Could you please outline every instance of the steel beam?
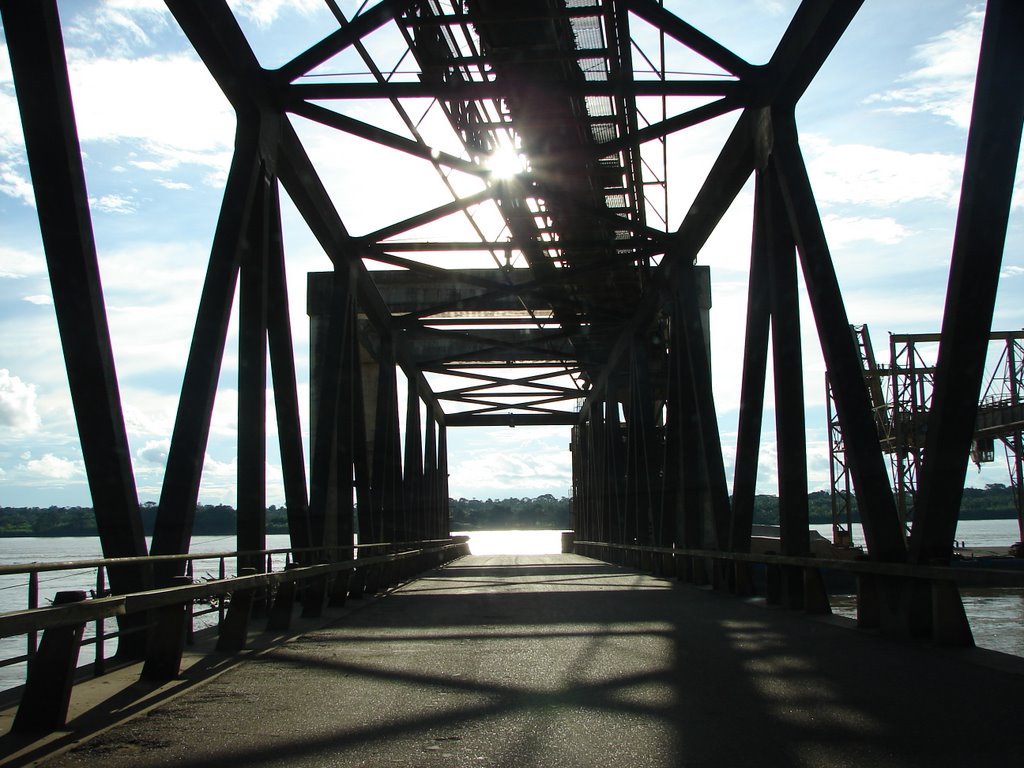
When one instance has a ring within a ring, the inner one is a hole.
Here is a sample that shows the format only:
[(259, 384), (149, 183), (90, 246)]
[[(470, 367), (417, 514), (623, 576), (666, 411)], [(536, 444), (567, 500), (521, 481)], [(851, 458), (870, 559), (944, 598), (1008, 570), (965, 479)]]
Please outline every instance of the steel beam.
[[(779, 494), (780, 535), (782, 554), (800, 556), (810, 554), (808, 534), (809, 526), (806, 440), (799, 304), (795, 245), (782, 198), (774, 173), (768, 169), (769, 196), (766, 202), (770, 247), (768, 266), (774, 382)], [(798, 579), (796, 589), (801, 592), (802, 579)], [(790, 572), (791, 576), (800, 576), (799, 572)]]
[[(147, 554), (108, 328), (84, 174), (57, 8), (53, 0), (26, 3), (15, 0), (2, 0), (0, 8), (24, 132), (26, 148), (56, 316), (85, 468), (104, 557), (133, 557)], [(119, 566), (109, 571), (111, 589), (116, 593), (137, 591), (148, 587), (150, 576), (144, 569)]]
[[(500, 82), (442, 82), (393, 81), (385, 83), (304, 83), (290, 85), (283, 97), (289, 111), (301, 110), (300, 102), (311, 100), (401, 99), (424, 98), (446, 101), (487, 101), (505, 98), (509, 87)], [(547, 82), (532, 82), (519, 87), (542, 89), (557, 98), (612, 97), (655, 97), (726, 96), (734, 94), (738, 89), (738, 83), (730, 80), (637, 80), (629, 82), (585, 81), (570, 84), (561, 78)]]
[(279, 80), (285, 82), (293, 80), (306, 74), (313, 69), (388, 23), (414, 4), (415, 0), (382, 0), (348, 23), (278, 69), (275, 73)]
[[(333, 297), (326, 321), (315, 315), (310, 339), (312, 364), (310, 375), (311, 418), (310, 517), (312, 547), (340, 545), (338, 525), (339, 487), (344, 482), (338, 472), (343, 457), (350, 458), (338, 427), (345, 422), (342, 413), (345, 407), (341, 394), (346, 358), (346, 336), (352, 332), (346, 325), (355, 314), (352, 310), (354, 286), (350, 270), (340, 270), (335, 273)], [(346, 489), (351, 497), (351, 480)]]
[(919, 500), (912, 531), (911, 558), (914, 562), (948, 561), (951, 554), (981, 387), (1024, 122), (1024, 5), (1017, 0), (989, 0), (985, 19), (971, 123), (934, 386), (925, 445), (923, 471), (919, 479)]
[[(277, 180), (264, 177), (259, 183), (250, 214), (247, 240), (243, 246), (240, 260), (238, 364), (236, 524), (236, 541), (238, 551), (255, 551), (266, 549), (266, 401), (268, 314), (268, 246), (271, 210), (270, 190)], [(265, 559), (259, 555), (239, 557), (238, 568), (253, 567), (258, 573), (266, 570)]]
[(269, 350), (285, 497), (291, 546), (299, 549), (311, 546), (307, 484), (297, 387), (281, 226), (279, 191), (276, 183), (270, 188), (270, 199), (268, 287), (268, 306), (267, 313)]
[(383, 540), (395, 542), (400, 539), (400, 514), (402, 503), (402, 485), (401, 442), (398, 409), (397, 377), (391, 341), (385, 337), (381, 342), (379, 354), (379, 376), (377, 392), (373, 461), (371, 472), (371, 492), (373, 496), (375, 509), (382, 522)]
[(415, 382), (410, 382), (407, 391), (407, 405), (405, 427), (405, 443), (403, 483), (405, 524), (403, 540), (418, 540), (423, 538), (424, 508), (422, 425), (420, 411), (420, 400)]
[(716, 537), (714, 548), (727, 549), (731, 514), (729, 495), (712, 386), (710, 354), (701, 317), (694, 267), (690, 265), (683, 274), (677, 320), (681, 322), (686, 354), (683, 364), (687, 366), (682, 385), (692, 387), (698, 420), (699, 440), (707, 483), (707, 491), (711, 526)]
[[(264, 173), (258, 154), (258, 126), (243, 121), (239, 126), (220, 215), (215, 232), (207, 274), (202, 293), (191, 347), (185, 370), (178, 410), (172, 435), (151, 548), (151, 555), (174, 554), (188, 552), (216, 392), (239, 269), (241, 251), (257, 187)], [(168, 584), (173, 577), (184, 573), (184, 562), (157, 568), (157, 586)]]
[(438, 424), (438, 464), (439, 492), (441, 506), (439, 512), (439, 532), (442, 538), (450, 535), (450, 530), (448, 468), (447, 426)]
[(564, 413), (488, 413), (476, 415), (469, 415), (456, 412), (447, 415), (446, 424), (451, 427), (486, 426), (503, 426), (513, 428), (520, 426), (569, 426), (578, 423), (578, 414), (568, 411)]
[(778, 174), (783, 197), (793, 231), (826, 365), (830, 373), (838, 416), (842, 426), (850, 471), (853, 479), (869, 555), (875, 560), (896, 561), (905, 559), (906, 551), (872, 414), (870, 399), (863, 378), (860, 361), (809, 180), (800, 151), (793, 114), (773, 111), (774, 144), (771, 162)]
[(635, 14), (692, 50), (728, 72), (740, 77), (747, 75), (753, 68), (749, 63), (734, 53), (652, 0), (626, 0), (625, 5), (627, 10)]
[(755, 191), (753, 237), (749, 278), (744, 349), (734, 474), (729, 549), (735, 552), (749, 552), (762, 426), (764, 395), (766, 381), (771, 310), (768, 277), (768, 266), (771, 255), (768, 220), (770, 187), (765, 171), (757, 172)]
[(491, 172), (478, 163), (443, 152), (421, 143), (317, 105), (301, 101), (290, 105), (288, 111), (299, 116), (427, 161), (477, 176), (489, 177)]

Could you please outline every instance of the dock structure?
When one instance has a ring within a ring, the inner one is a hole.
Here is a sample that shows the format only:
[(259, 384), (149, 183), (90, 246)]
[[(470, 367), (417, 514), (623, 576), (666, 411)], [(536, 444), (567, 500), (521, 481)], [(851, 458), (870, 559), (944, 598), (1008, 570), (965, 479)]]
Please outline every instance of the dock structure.
[[(790, 740), (814, 724), (786, 721), (786, 698), (844, 702), (850, 716), (836, 732), (880, 734), (878, 744), (897, 744), (880, 692), (836, 678), (829, 655), (764, 658), (771, 648), (830, 630), (769, 622), (756, 612), (717, 617), (718, 603), (598, 563), (615, 563), (748, 597), (761, 584), (772, 603), (826, 615), (829, 601), (808, 541), (808, 478), (799, 305), (809, 300), (866, 543), (864, 558), (831, 562), (857, 577), (860, 626), (939, 645), (972, 645), (951, 560), (961, 494), (977, 426), (987, 415), (978, 409), (1024, 121), (1024, 3), (988, 0), (939, 347), (915, 469), (915, 499), (909, 536), (893, 493), (859, 338), (852, 330), (800, 146), (795, 110), (861, 8), (857, 0), (803, 0), (764, 62), (748, 62), (656, 0), (378, 0), (349, 19), (337, 3), (326, 0), (337, 25), (277, 68), (263, 67), (226, 0), (166, 0), (172, 15), (237, 115), (236, 137), (173, 427), (152, 542), (145, 541), (110, 342), (57, 3), (0, 1), (74, 411), (105, 557), (111, 594), (48, 610), (38, 630), (113, 616), (124, 634), (119, 652), (173, 677), (181, 658), (183, 601), (232, 592), (227, 646), (243, 647), (248, 614), (276, 598), (316, 615), (329, 600), (381, 590), (465, 553), (448, 528), (447, 438), (457, 427), (571, 425), (574, 531), (565, 560), (522, 565), (466, 561), (402, 589), (374, 621), (415, 600), (437, 621), (428, 627), (392, 625), (389, 662), (367, 661), (364, 678), (380, 684), (373, 696), (421, 682), (407, 708), (362, 710), (368, 723), (318, 733), (309, 737), (373, 763), (360, 749), (412, 728), (405, 764), (421, 764), (423, 752), (518, 765), (515, 749), (557, 755), (558, 722), (574, 735), (607, 720), (577, 764), (615, 764), (598, 748), (631, 718), (685, 763), (731, 747), (721, 725), (673, 730), (663, 722), (712, 711), (755, 719), (764, 699), (764, 744)], [(295, 125), (301, 119), (423, 162), (451, 198), (361, 235), (338, 212), (336, 194)], [(729, 484), (711, 382), (710, 273), (701, 252), (751, 178), (755, 197), (735, 476)], [(238, 293), (238, 552), (238, 580), (223, 586), (188, 584), (187, 561), (214, 404)], [(302, 431), (282, 228), (284, 195), (334, 267), (308, 276), (310, 434)], [(456, 676), (479, 639), (491, 654), (550, 641), (554, 657), (628, 645), (633, 632), (653, 653), (650, 667), (612, 653), (627, 682), (562, 667), (528, 656), (461, 685)], [(291, 675), (364, 675), (345, 649), (366, 652), (356, 623), (263, 658), (246, 673), (272, 687)], [(669, 141), (726, 114), (732, 126), (684, 217), (668, 221)], [(750, 553), (768, 359), (773, 363), (780, 513), (778, 552)], [(268, 573), (266, 551), (267, 376), (271, 381), (293, 558), (288, 572)], [(494, 607), (519, 605), (522, 613), (491, 622), (487, 590), (523, 579), (547, 614), (534, 618), (515, 588)], [(923, 686), (912, 701), (933, 706), (943, 687), (911, 652), (898, 666)], [(1020, 393), (1015, 389), (998, 426), (1021, 471)], [(644, 46), (685, 48), (705, 72), (680, 76)], [(401, 68), (374, 58), (374, 35), (386, 32), (401, 44)], [(493, 715), (515, 732), (515, 747), (497, 754), (485, 723)], [(518, 712), (539, 706), (556, 713), (542, 734), (523, 729)], [(775, 764), (835, 764), (811, 742), (807, 752), (779, 754)], [(681, 600), (694, 616), (694, 637), (652, 595)], [(390, 120), (379, 125), (338, 104), (390, 104)], [(622, 629), (600, 599), (605, 576), (629, 617)], [(426, 106), (439, 112), (450, 139), (437, 146), (424, 125)], [(437, 257), (480, 256), (482, 266), (450, 269)], [(405, 648), (426, 648), (422, 666), (396, 662)], [(337, 61), (362, 61), (362, 77), (346, 78)], [(443, 728), (448, 706), (472, 735)], [(730, 702), (715, 702), (713, 679), (721, 673)], [(871, 748), (864, 758), (885, 762), (885, 747)], [(563, 579), (589, 585), (578, 592), (560, 589)], [(3, 627), (28, 627), (32, 616), (18, 616)], [(302, 656), (323, 640), (335, 649)], [(953, 658), (928, 655), (931, 670)], [(557, 680), (582, 675), (565, 693)]]

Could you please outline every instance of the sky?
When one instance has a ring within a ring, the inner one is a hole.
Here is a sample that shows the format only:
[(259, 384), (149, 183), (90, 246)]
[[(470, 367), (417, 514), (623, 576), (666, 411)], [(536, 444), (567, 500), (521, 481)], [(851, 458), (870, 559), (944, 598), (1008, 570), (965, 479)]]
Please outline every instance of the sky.
[[(59, 3), (115, 360), (140, 500), (157, 501), (180, 387), (233, 142), (234, 117), (227, 102), (163, 5), (155, 0), (66, 0)], [(868, 0), (797, 109), (801, 141), (851, 323), (869, 325), (879, 361), (888, 361), (888, 333), (934, 332), (940, 328), (984, 5), (962, 0), (932, 0), (925, 15), (918, 0)], [(6, 45), (0, 36), (0, 506), (86, 505), (90, 503), (50, 294)], [(294, 117), (295, 124), (351, 232), (361, 234), (443, 201), (444, 193), (431, 168)], [(451, 496), (491, 498), (570, 495), (569, 428), (449, 429)], [(753, 193), (748, 183), (697, 260), (712, 270), (712, 355), (716, 404), (730, 478), (736, 437)], [(798, 4), (790, 0), (739, 0), (727, 3), (666, 0), (668, 7), (754, 64), (767, 61)], [(322, 0), (231, 0), (231, 5), (264, 67), (280, 65), (336, 27)], [(231, 327), (206, 458), (200, 502), (235, 503), (237, 333)], [(330, 263), (284, 195), (285, 245), (304, 434), (308, 436), (308, 320), (305, 310), (306, 273), (330, 269)], [(737, 117), (733, 113), (684, 132), (668, 141), (668, 220), (675, 229)], [(829, 487), (824, 371), (809, 305), (802, 302), (809, 477), (812, 490)], [(1019, 170), (993, 328), (997, 331), (1024, 328), (1024, 184)], [(757, 491), (775, 493), (774, 415), (766, 409)], [(435, 109), (413, 105), (432, 143), (448, 152), (456, 149)], [(354, 102), (345, 112), (394, 131), (402, 129), (393, 113), (377, 105)], [(404, 51), (387, 27), (366, 42), (380, 62), (395, 64)], [(268, 445), (268, 504), (284, 501), (274, 428)], [(968, 473), (969, 484), (1008, 483), (1005, 462), (999, 449), (994, 464)], [(709, 71), (709, 65), (669, 44), (668, 69)], [(633, 32), (640, 46), (651, 45), (650, 30), (636, 22)], [(332, 71), (361, 65), (346, 58), (325, 64)], [(351, 17), (359, 4), (340, 3)], [(453, 179), (461, 195), (469, 182)]]

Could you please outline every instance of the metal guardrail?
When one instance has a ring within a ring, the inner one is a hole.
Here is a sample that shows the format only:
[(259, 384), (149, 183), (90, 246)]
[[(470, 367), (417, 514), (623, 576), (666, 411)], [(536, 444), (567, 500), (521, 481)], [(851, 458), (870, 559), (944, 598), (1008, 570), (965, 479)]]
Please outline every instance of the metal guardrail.
[(839, 559), (791, 556), (762, 553), (745, 553), (714, 550), (671, 548), (577, 540), (574, 546), (614, 549), (631, 552), (769, 565), (805, 567), (850, 572), (858, 574), (929, 580), (941, 580), (969, 586), (1005, 586), (1024, 587), (1024, 570), (1014, 570), (993, 568), (925, 565), (873, 561), (865, 559)]
[[(127, 633), (104, 633), (104, 620), (130, 616), (146, 617), (133, 631), (150, 631), (143, 676), (169, 678), (177, 676), (186, 635), (190, 634), (195, 615), (218, 612), (218, 650), (241, 650), (245, 644), (253, 598), (260, 589), (266, 597), (268, 624), (289, 625), (296, 595), (296, 585), (306, 583), (302, 615), (319, 616), (331, 590), (341, 590), (341, 601), (348, 593), (361, 595), (370, 580), (373, 587), (386, 587), (468, 553), (467, 537), (448, 539), (302, 550), (280, 549), (251, 552), (222, 552), (25, 564), (0, 566), (0, 575), (29, 575), (28, 608), (0, 614), (0, 638), (24, 635), (28, 638), (28, 654), (5, 661), (9, 664), (28, 660), (28, 674), (13, 729), (27, 732), (59, 728), (65, 721), (80, 646), (91, 641), (97, 645), (96, 674), (103, 672), (103, 642)], [(145, 565), (166, 561), (187, 562), (184, 584), (118, 595), (105, 594), (103, 572), (110, 566)], [(38, 607), (39, 572), (78, 571), (96, 567), (98, 588), (93, 598), (85, 600), (85, 591), (59, 593), (53, 606)], [(193, 562), (220, 560), (220, 578), (192, 583)], [(267, 571), (243, 568), (244, 573), (229, 578), (225, 572), (225, 562), (233, 558), (238, 563), (266, 558)], [(271, 556), (285, 554), (285, 569), (273, 572)], [(96, 621), (96, 637), (83, 642), (84, 626)], [(217, 605), (205, 611), (193, 612), (195, 601), (216, 601)], [(358, 555), (331, 562), (328, 557), (354, 553)], [(37, 648), (34, 638), (42, 631), (42, 639)], [(303, 564), (293, 561), (300, 554)]]

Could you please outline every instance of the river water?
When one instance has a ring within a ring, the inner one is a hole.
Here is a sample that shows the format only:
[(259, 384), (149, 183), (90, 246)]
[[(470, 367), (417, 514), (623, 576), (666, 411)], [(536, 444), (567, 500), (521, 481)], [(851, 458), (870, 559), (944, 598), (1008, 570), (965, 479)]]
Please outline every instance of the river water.
[[(1024, 589), (963, 590), (964, 605), (979, 646), (1024, 657)], [(68, 537), (64, 538), (0, 538), (0, 564), (84, 560), (101, 557), (98, 537)], [(560, 531), (480, 531), (468, 533), (472, 554), (549, 554), (561, 552)], [(1016, 520), (961, 521), (955, 537), (969, 547), (1005, 548), (1018, 539)], [(40, 605), (47, 605), (57, 591), (78, 589), (93, 590), (96, 586), (94, 569), (80, 571), (41, 573), (39, 581)], [(27, 576), (0, 576), (0, 613), (27, 608)], [(196, 536), (190, 545), (193, 553), (231, 551), (236, 540), (230, 536)], [(24, 682), (24, 664), (0, 667), (0, 691)], [(0, 638), (0, 660), (25, 653), (25, 638)], [(195, 580), (217, 577), (219, 569), (219, 560), (205, 560), (195, 564)], [(839, 597), (832, 602), (836, 614), (852, 615), (855, 609), (852, 599)], [(267, 541), (268, 549), (289, 547), (288, 535), (270, 535)], [(84, 665), (93, 662), (94, 652), (92, 645), (83, 648), (79, 664)], [(853, 526), (854, 543), (863, 544), (863, 535), (858, 526)], [(831, 538), (831, 526), (813, 526), (826, 538)], [(114, 641), (108, 641), (105, 645), (107, 657), (115, 651)], [(234, 562), (227, 561), (227, 574), (234, 574)], [(283, 568), (283, 558), (276, 558), (274, 570)], [(88, 625), (86, 638), (93, 636), (94, 626)], [(114, 630), (114, 623), (109, 621), (106, 632)]]

